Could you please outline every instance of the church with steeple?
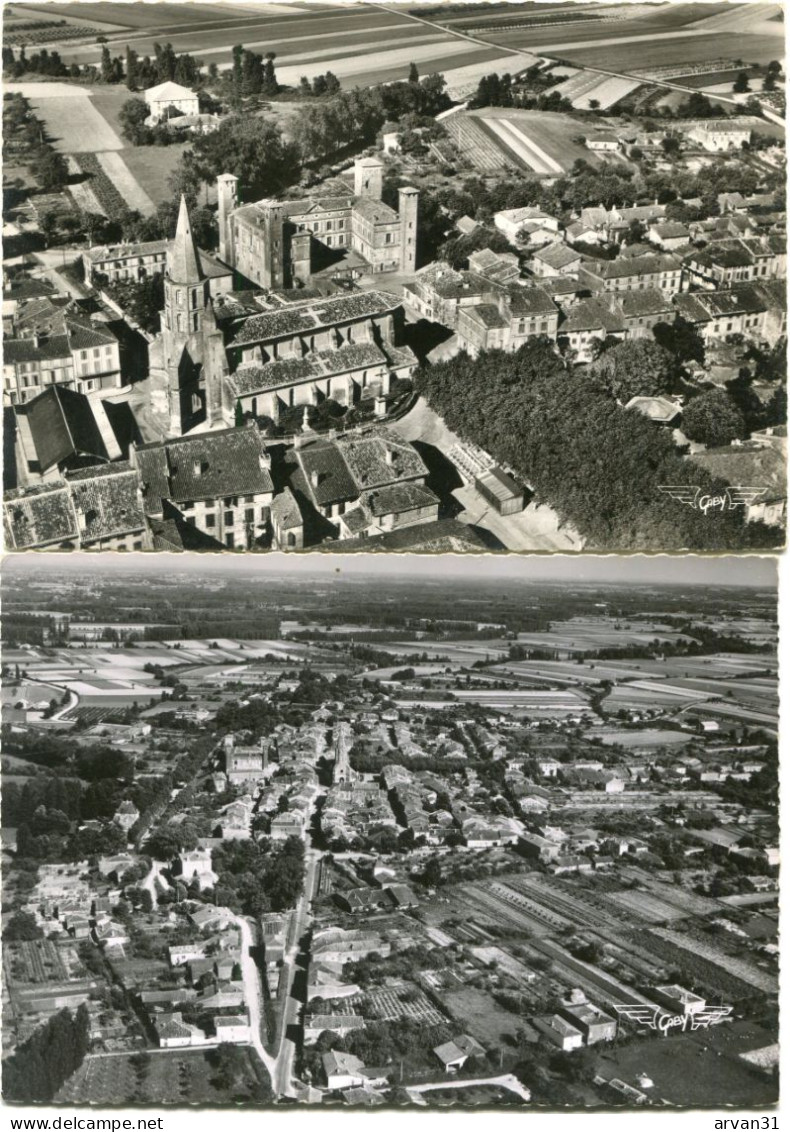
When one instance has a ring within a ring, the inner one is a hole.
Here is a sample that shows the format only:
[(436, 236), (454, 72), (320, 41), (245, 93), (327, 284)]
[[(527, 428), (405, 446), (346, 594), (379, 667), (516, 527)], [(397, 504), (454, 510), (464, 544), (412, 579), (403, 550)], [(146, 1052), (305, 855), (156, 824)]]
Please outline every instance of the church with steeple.
[(167, 244), (164, 272), (164, 306), (160, 320), (161, 367), (167, 396), (169, 438), (200, 431), (232, 428), (240, 419), (278, 424), (284, 411), (312, 409), (328, 398), (348, 407), (367, 399), (379, 415), (384, 413), (393, 380), (410, 377), (418, 361), (409, 347), (400, 344), (403, 319), (402, 299), (385, 290), (349, 292), (327, 284), (326, 290), (255, 286), (233, 291), (234, 269), (197, 248), (186, 202), (182, 195), (174, 239)]
[(182, 195), (175, 238), (168, 247), (164, 277), (164, 308), (161, 318), (161, 332), (170, 424), (169, 435), (180, 436), (203, 420), (211, 427), (227, 427), (233, 423), (233, 400), (227, 381), (228, 367), (222, 330), (218, 327), (213, 304), (211, 261), (200, 253), (194, 240), (185, 199)]

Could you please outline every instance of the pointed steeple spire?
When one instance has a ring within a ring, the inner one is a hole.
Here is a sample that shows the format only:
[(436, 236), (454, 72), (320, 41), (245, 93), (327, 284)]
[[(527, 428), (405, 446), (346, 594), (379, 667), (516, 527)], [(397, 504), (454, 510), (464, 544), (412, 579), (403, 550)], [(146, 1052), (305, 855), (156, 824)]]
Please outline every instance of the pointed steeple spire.
[(174, 240), (168, 252), (167, 262), (169, 277), (175, 282), (183, 284), (197, 283), (205, 277), (200, 265), (199, 254), (193, 238), (187, 206), (183, 193), (181, 198), (176, 232)]

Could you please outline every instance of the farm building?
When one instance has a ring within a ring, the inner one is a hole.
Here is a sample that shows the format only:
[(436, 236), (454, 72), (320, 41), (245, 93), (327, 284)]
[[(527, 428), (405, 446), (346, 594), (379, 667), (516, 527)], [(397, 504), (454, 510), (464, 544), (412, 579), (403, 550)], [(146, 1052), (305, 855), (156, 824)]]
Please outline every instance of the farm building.
[(730, 121), (712, 120), (690, 123), (678, 123), (679, 129), (685, 127), (684, 131), (691, 142), (695, 143), (710, 152), (724, 152), (741, 149), (744, 144), (750, 144), (752, 133), (752, 129), (736, 120)]
[(256, 284), (266, 288), (279, 288), (311, 283), (314, 268), (313, 241), (335, 251), (354, 252), (359, 259), (348, 261), (357, 273), (414, 272), (416, 261), (416, 234), (419, 191), (409, 185), (399, 189), (399, 207), (397, 212), (382, 201), (384, 164), (377, 158), (365, 157), (355, 163), (353, 189), (341, 179), (325, 182), (304, 199), (287, 201), (266, 200), (238, 206), (237, 178), (227, 173), (218, 178), (220, 258)]
[(174, 115), (199, 115), (199, 99), (197, 94), (190, 89), (174, 82), (168, 81), (143, 91), (143, 96), (149, 108), (147, 125), (154, 125)]
[(486, 470), (475, 478), (474, 485), (477, 490), (495, 509), (501, 515), (509, 515), (519, 513), (524, 509), (524, 489), (518, 485), (511, 477), (499, 467), (495, 466)]

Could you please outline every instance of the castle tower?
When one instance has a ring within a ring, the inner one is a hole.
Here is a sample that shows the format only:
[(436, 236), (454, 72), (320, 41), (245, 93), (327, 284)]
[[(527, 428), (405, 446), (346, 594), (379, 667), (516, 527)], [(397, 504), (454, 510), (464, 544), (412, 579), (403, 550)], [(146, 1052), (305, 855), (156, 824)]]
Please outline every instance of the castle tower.
[(218, 176), (217, 181), (218, 216), (219, 250), (219, 258), (230, 267), (235, 266), (235, 252), (231, 226), (230, 216), (232, 212), (238, 205), (238, 179), (235, 175), (226, 173)]
[(417, 228), (419, 197), (419, 192), (414, 186), (405, 186), (398, 189), (401, 242), (401, 272), (414, 272), (416, 268), (417, 240)]
[(200, 372), (202, 361), (202, 322), (209, 299), (209, 282), (201, 268), (199, 253), (192, 234), (186, 202), (182, 194), (175, 238), (168, 248), (164, 281), (164, 308), (161, 318), (161, 328), (164, 368), (167, 376), (170, 419), (170, 435), (181, 435), (188, 430), (201, 410)]
[(366, 197), (377, 200), (382, 200), (384, 163), (376, 157), (366, 157), (356, 160), (354, 167), (354, 192), (356, 196)]
[(272, 289), (282, 289), (285, 285), (285, 237), (283, 211), (281, 206), (271, 202), (265, 207), (263, 224), (264, 232), (264, 259), (261, 273), (262, 277), (261, 282), (263, 286)]

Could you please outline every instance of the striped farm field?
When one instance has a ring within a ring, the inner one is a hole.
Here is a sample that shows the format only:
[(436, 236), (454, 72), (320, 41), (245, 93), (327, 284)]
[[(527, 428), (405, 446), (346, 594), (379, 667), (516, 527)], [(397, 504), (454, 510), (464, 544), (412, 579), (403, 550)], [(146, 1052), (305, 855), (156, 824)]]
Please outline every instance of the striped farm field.
[[(492, 171), (506, 164), (536, 176), (557, 177), (568, 172), (578, 157), (597, 165), (598, 156), (573, 140), (579, 133), (579, 123), (565, 114), (489, 107), (481, 110), (456, 115), (448, 119), (446, 125), (462, 151), (481, 171)], [(608, 129), (604, 120), (599, 123), (601, 129)]]

